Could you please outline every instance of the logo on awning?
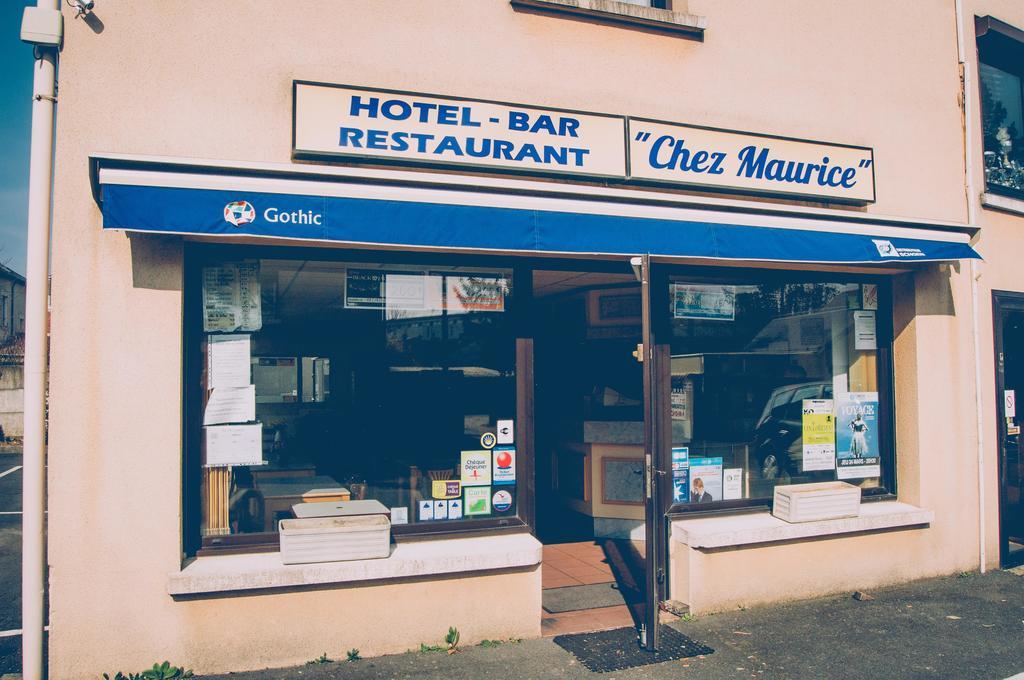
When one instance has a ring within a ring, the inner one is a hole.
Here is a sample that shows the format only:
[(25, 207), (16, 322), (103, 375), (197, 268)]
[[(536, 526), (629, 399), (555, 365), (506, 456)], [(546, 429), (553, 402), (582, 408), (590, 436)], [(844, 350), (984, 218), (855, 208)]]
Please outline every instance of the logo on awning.
[(227, 204), (224, 209), (224, 220), (229, 223), (237, 227), (253, 222), (256, 215), (254, 207), (248, 201), (234, 201)]
[(920, 248), (897, 248), (890, 240), (872, 239), (877, 249), (880, 256), (884, 258), (887, 257), (901, 258), (908, 257), (925, 257), (926, 255)]
[(871, 239), (876, 247), (880, 256), (885, 257), (901, 257), (895, 246), (890, 241), (886, 240)]

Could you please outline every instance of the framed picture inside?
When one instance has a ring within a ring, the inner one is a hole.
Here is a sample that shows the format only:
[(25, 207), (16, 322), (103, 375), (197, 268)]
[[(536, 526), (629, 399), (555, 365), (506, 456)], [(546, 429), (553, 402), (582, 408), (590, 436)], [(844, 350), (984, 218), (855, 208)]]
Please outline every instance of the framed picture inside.
[(588, 325), (592, 327), (637, 325), (641, 323), (642, 306), (640, 290), (633, 288), (616, 288), (610, 289), (589, 291), (587, 295), (587, 317)]

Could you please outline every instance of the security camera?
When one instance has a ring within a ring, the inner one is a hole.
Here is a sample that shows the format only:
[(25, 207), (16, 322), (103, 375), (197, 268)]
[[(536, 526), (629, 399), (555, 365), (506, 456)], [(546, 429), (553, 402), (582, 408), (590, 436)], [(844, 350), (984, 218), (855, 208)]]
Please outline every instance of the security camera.
[(68, 5), (76, 10), (76, 18), (82, 16), (91, 12), (95, 5), (95, 0), (67, 0)]

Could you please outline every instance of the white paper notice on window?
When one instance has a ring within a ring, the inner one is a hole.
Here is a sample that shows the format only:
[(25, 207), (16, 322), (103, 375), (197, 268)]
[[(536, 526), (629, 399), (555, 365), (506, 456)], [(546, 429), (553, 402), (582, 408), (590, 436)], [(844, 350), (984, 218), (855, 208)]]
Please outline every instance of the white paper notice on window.
[(263, 465), (262, 444), (262, 423), (239, 425), (218, 425), (205, 427), (206, 457), (206, 467), (238, 465)]
[(743, 497), (742, 478), (742, 468), (731, 468), (723, 470), (723, 500), (741, 499)]
[(261, 300), (259, 269), (259, 263), (254, 261), (203, 267), (203, 296), (204, 332), (256, 331), (262, 329)]
[(240, 312), (238, 304), (237, 269), (230, 265), (203, 268), (203, 296), (204, 332), (233, 331), (238, 329)]
[(873, 311), (853, 311), (854, 321), (855, 350), (873, 350), (877, 349), (876, 319), (876, 313)]
[(203, 425), (213, 425), (231, 423), (244, 423), (255, 420), (255, 385), (251, 385), (244, 387), (215, 387), (211, 392), (204, 411)]
[(408, 507), (400, 507), (391, 507), (390, 510), (391, 522), (393, 525), (398, 524), (408, 524)]
[(514, 443), (514, 420), (498, 420), (496, 429), (497, 429), (496, 444), (510, 444)]
[(261, 293), (259, 264), (256, 260), (237, 264), (239, 288), (239, 301), (240, 321), (239, 330), (248, 331), (259, 331), (262, 327)]
[(207, 368), (207, 389), (215, 389), (225, 387), (247, 387), (251, 382), (251, 343), (249, 334), (236, 334), (234, 335), (214, 335), (208, 336)]

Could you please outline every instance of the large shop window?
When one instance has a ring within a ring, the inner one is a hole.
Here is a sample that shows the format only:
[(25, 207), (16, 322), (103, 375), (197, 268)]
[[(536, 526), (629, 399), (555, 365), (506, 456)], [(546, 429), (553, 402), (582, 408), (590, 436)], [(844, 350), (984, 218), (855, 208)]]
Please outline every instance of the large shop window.
[(1022, 37), (1024, 33), (1000, 22), (995, 22), (1005, 31), (989, 30), (979, 41), (979, 67), (985, 177), (987, 191), (1024, 198), (1024, 44), (1010, 37), (1009, 32)]
[(841, 480), (859, 485), (866, 496), (892, 492), (892, 452), (888, 425), (890, 414), (883, 378), (890, 332), (886, 283), (786, 281), (768, 283), (718, 282), (674, 277), (670, 280), (672, 468), (675, 510), (694, 510), (721, 504), (741, 505), (771, 499), (775, 485)]
[[(279, 519), (292, 517), (296, 504), (373, 498), (389, 509), (395, 531), (464, 526), (481, 520), (516, 517), (516, 459), (511, 427), (515, 411), (515, 342), (509, 319), (512, 277), (509, 270), (275, 259), (234, 259), (206, 262), (197, 268), (202, 308), (192, 313), (195, 341), (201, 352), (201, 408), (196, 411), (201, 473), (187, 493), (200, 495), (202, 544), (207, 547), (240, 542), (233, 537), (274, 541)], [(505, 431), (499, 442), (482, 435)]]

